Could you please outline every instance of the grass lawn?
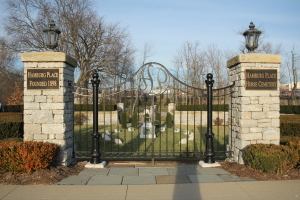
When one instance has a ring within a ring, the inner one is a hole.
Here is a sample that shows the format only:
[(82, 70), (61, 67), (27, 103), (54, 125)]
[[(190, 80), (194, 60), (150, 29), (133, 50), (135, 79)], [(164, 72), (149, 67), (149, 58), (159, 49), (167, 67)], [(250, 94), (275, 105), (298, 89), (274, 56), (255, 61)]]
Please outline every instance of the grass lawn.
[[(205, 139), (206, 127), (190, 126), (182, 125), (181, 127), (167, 128), (164, 132), (156, 131), (156, 138), (144, 139), (140, 138), (138, 129), (136, 128), (131, 131), (124, 129), (120, 126), (113, 126), (99, 127), (99, 133), (103, 135), (105, 131), (113, 132), (112, 137), (121, 139), (122, 143), (118, 145), (110, 141), (104, 141), (101, 136), (101, 144), (102, 152), (114, 152), (129, 153), (132, 155), (153, 155), (176, 155), (187, 152), (203, 153), (205, 148)], [(75, 128), (75, 142), (77, 153), (81, 154), (81, 153), (89, 155), (91, 147), (91, 140), (92, 126), (77, 126)], [(213, 131), (215, 135), (214, 139), (215, 151), (224, 151), (226, 144), (228, 144), (228, 126), (214, 126)], [(190, 139), (187, 144), (180, 143), (181, 140), (188, 137), (186, 133), (188, 129), (194, 140)], [(180, 131), (175, 131), (177, 129)]]
[[(299, 126), (300, 122), (300, 115), (298, 114), (281, 114), (280, 117), (280, 122), (281, 124), (288, 123), (289, 125), (289, 127), (291, 127), (290, 125), (293, 124)], [(300, 129), (299, 131), (297, 135), (297, 136), (286, 135), (282, 133), (284, 132), (288, 132), (283, 130), (282, 131), (283, 127), (281, 125), (281, 133), (280, 142), (281, 144), (285, 144), (289, 141), (294, 140), (299, 140), (300, 138)]]

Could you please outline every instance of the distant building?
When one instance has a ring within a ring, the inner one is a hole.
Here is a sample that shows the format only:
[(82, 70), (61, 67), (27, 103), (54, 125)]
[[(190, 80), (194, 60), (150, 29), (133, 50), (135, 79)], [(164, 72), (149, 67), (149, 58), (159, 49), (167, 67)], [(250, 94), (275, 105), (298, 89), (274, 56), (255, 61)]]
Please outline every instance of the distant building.
[[(290, 97), (292, 94), (292, 90), (294, 86), (293, 83), (289, 83), (285, 84), (281, 84), (280, 87), (280, 96), (285, 97)], [(297, 89), (293, 92), (295, 92), (295, 96), (300, 97), (300, 82), (297, 83)]]

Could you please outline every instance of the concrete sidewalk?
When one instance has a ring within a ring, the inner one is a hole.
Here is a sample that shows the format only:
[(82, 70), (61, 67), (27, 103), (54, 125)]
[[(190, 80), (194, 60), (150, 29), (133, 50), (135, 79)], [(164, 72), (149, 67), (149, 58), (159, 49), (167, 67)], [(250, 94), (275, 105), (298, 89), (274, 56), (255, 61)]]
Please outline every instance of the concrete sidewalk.
[(166, 200), (168, 199), (177, 200), (244, 200), (299, 200), (300, 198), (300, 180), (296, 180), (292, 181), (270, 181), (232, 182), (188, 184), (171, 184), (149, 185), (117, 185), (85, 186), (49, 185), (51, 186), (37, 185), (18, 186), (6, 185), (0, 185), (0, 200), (94, 200), (117, 200), (121, 199), (128, 200), (159, 200), (161, 199)]
[(233, 175), (221, 168), (202, 168), (196, 165), (190, 165), (185, 164), (174, 167), (136, 167), (132, 168), (128, 167), (115, 167), (100, 169), (85, 169), (81, 171), (78, 175), (70, 176), (57, 183), (60, 185), (142, 185), (165, 184), (199, 183), (216, 182), (225, 182), (248, 181), (254, 181), (256, 180), (248, 177), (240, 177)]

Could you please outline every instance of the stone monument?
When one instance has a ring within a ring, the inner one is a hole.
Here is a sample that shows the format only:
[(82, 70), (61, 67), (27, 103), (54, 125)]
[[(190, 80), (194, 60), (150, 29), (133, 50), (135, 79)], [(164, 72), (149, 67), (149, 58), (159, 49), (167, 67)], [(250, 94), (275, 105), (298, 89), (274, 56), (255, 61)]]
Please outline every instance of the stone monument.
[(150, 118), (148, 114), (145, 114), (145, 120), (142, 125), (139, 129), (139, 134), (141, 139), (149, 139), (156, 138), (155, 129), (155, 127), (151, 122)]

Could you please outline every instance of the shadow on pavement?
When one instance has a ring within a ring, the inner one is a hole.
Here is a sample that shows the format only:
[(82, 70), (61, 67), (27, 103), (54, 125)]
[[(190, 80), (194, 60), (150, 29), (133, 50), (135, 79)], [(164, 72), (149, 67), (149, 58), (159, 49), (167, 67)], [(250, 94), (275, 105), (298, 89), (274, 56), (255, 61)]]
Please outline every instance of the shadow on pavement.
[(185, 176), (188, 180), (189, 179), (188, 175), (197, 175), (198, 173), (198, 168), (197, 164), (184, 164), (182, 165), (178, 165), (176, 169), (176, 181), (174, 185), (173, 200), (194, 199), (200, 200), (201, 198), (200, 188), (198, 184), (184, 184), (182, 181)]

